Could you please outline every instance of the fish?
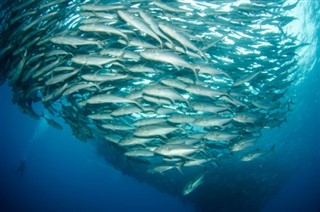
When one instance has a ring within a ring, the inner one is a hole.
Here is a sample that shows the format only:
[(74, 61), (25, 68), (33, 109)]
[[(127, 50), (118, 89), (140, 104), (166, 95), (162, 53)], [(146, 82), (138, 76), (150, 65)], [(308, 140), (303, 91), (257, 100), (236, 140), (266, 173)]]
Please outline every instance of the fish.
[(111, 73), (107, 73), (102, 75), (98, 74), (82, 74), (81, 77), (83, 80), (91, 82), (104, 82), (120, 80), (128, 79), (129, 77), (128, 75), (122, 74)]
[(72, 47), (76, 48), (80, 46), (95, 45), (100, 48), (102, 48), (103, 45), (101, 41), (85, 39), (77, 36), (65, 35), (60, 35), (62, 36), (57, 36), (50, 38), (50, 41), (55, 44), (66, 45), (72, 46)]
[(164, 2), (158, 1), (154, 1), (151, 3), (158, 7), (166, 11), (177, 13), (181, 13), (186, 12), (186, 10), (175, 8), (172, 7), (168, 5), (163, 3)]
[(51, 72), (52, 69), (62, 63), (62, 60), (61, 62), (58, 58), (57, 60), (55, 60), (51, 63), (47, 65), (46, 65), (39, 69), (34, 72), (32, 76), (33, 79), (36, 79), (49, 72)]
[(168, 42), (163, 43), (170, 49), (177, 52), (184, 54), (192, 58), (197, 59), (202, 59), (202, 57), (198, 54), (194, 52), (177, 45), (178, 44), (175, 44)]
[(243, 112), (241, 113), (237, 113), (232, 119), (237, 122), (242, 123), (249, 124), (247, 123), (254, 124), (259, 120), (258, 116), (252, 113), (247, 113)]
[(160, 81), (160, 82), (165, 85), (171, 87), (183, 90), (187, 87), (187, 84), (184, 83), (178, 80), (169, 78), (167, 78)]
[(238, 79), (238, 80), (235, 81), (233, 85), (234, 87), (242, 85), (245, 83), (250, 81), (256, 77), (262, 72), (260, 70), (259, 72), (253, 73)]
[(180, 114), (174, 114), (170, 115), (167, 119), (169, 122), (174, 123), (182, 124), (183, 123), (190, 123), (190, 124), (194, 122), (196, 118), (196, 117), (190, 115)]
[[(159, 27), (159, 24), (152, 18), (150, 14), (143, 10), (140, 10), (138, 11), (140, 16), (144, 21), (144, 22), (148, 24), (153, 31), (160, 37), (165, 39), (166, 40), (173, 46), (174, 46), (173, 42), (167, 36), (162, 33)], [(164, 44), (160, 43), (162, 47), (162, 45)]]
[(179, 137), (174, 137), (167, 140), (167, 143), (170, 144), (175, 144), (192, 145), (194, 146), (200, 144), (202, 140), (195, 138), (187, 137), (183, 137), (177, 136)]
[(198, 101), (196, 102), (192, 102), (190, 103), (193, 110), (200, 112), (208, 112), (216, 114), (220, 112), (226, 111), (230, 111), (232, 114), (232, 110), (231, 112), (230, 107), (226, 106), (215, 105), (211, 103), (207, 102), (204, 102)]
[(77, 69), (72, 72), (63, 74), (60, 74), (53, 76), (45, 82), (45, 85), (51, 85), (55, 84), (60, 83), (74, 76), (79, 73), (80, 69)]
[(102, 68), (102, 66), (108, 64), (113, 63), (113, 62), (118, 60), (118, 58), (113, 58), (97, 55), (89, 55), (83, 54), (81, 55), (76, 55), (71, 58), (71, 61), (77, 64), (91, 66), (96, 66)]
[(150, 36), (159, 42), (160, 46), (164, 45), (163, 44), (162, 40), (159, 37), (153, 30), (140, 19), (132, 15), (128, 12), (123, 10), (118, 10), (117, 12), (120, 17), (129, 24), (141, 31), (141, 32), (146, 34)]
[(98, 84), (92, 83), (93, 82), (90, 82), (86, 83), (80, 83), (74, 84), (66, 88), (66, 89), (62, 94), (62, 96), (68, 96), (75, 93), (80, 91), (83, 90), (93, 87), (97, 88), (95, 89), (97, 90), (101, 90), (101, 89)]
[(258, 151), (254, 151), (246, 154), (241, 157), (241, 161), (246, 162), (254, 160), (260, 157), (266, 153), (264, 152), (263, 152), (256, 150)]
[(222, 127), (226, 124), (232, 120), (232, 118), (222, 117), (210, 116), (206, 116), (204, 117), (200, 117), (196, 119), (193, 123), (194, 125), (202, 127)]
[(201, 173), (201, 174), (197, 176), (188, 183), (183, 189), (182, 194), (185, 196), (190, 194), (191, 193), (202, 184), (204, 183), (204, 177), (206, 172), (205, 172)]
[(223, 75), (231, 79), (230, 75), (227, 73), (223, 71), (207, 65), (199, 65), (195, 66), (195, 69), (198, 70), (198, 74), (208, 74), (212, 76), (219, 75)]
[(165, 118), (145, 118), (143, 119), (138, 120), (132, 125), (139, 127), (149, 125), (154, 125), (164, 123), (167, 121)]
[(180, 157), (186, 157), (191, 154), (198, 153), (200, 150), (199, 149), (192, 146), (180, 144), (166, 144), (161, 146), (160, 146), (155, 149), (154, 152), (161, 155), (171, 157), (179, 156)]
[(229, 142), (234, 139), (240, 137), (240, 135), (239, 134), (226, 131), (209, 131), (203, 138), (210, 140), (219, 141), (225, 141)]
[(168, 134), (173, 132), (179, 129), (179, 128), (165, 124), (154, 124), (150, 125), (147, 125), (138, 127), (133, 134), (134, 135), (138, 137), (149, 137), (160, 136), (164, 137)]
[(56, 56), (65, 55), (69, 55), (70, 53), (66, 51), (59, 49), (54, 49), (56, 50), (52, 50), (45, 53), (45, 56), (48, 57)]
[(97, 120), (112, 120), (114, 117), (110, 115), (112, 114), (108, 113), (96, 113), (94, 114), (90, 114), (86, 116), (90, 119)]
[(185, 160), (187, 161), (183, 162), (182, 167), (197, 167), (202, 166), (200, 167), (205, 167), (207, 163), (210, 163), (211, 166), (215, 168), (216, 168), (220, 165), (218, 165), (216, 159), (212, 158), (211, 159), (207, 160), (209, 159), (197, 159)]
[(99, 94), (94, 96), (93, 96), (88, 99), (81, 102), (79, 104), (84, 106), (88, 104), (97, 104), (114, 103), (123, 103), (134, 104), (141, 108), (143, 107), (138, 103), (135, 101), (124, 98), (120, 96), (109, 94)]
[(262, 156), (274, 151), (275, 147), (275, 144), (273, 144), (270, 149), (271, 150), (260, 150), (258, 147), (257, 149), (244, 154), (244, 155), (241, 156), (240, 160), (243, 162), (247, 162), (255, 160), (258, 158), (262, 157)]
[(186, 99), (173, 89), (170, 88), (170, 87), (159, 85), (153, 85), (146, 87), (143, 91), (144, 94), (151, 96), (160, 97), (160, 98), (169, 99), (171, 103), (174, 103), (175, 101), (179, 101), (186, 102), (188, 105), (188, 100)]
[(161, 165), (153, 167), (148, 170), (148, 173), (154, 174), (156, 173), (160, 173), (162, 175), (167, 171), (175, 168), (181, 173), (182, 173), (181, 168), (179, 166), (171, 165)]
[(126, 8), (122, 5), (111, 5), (95, 4), (83, 4), (85, 5), (81, 5), (80, 7), (82, 10), (89, 11), (97, 12), (101, 11), (105, 12), (109, 11), (113, 11), (120, 10)]
[(152, 151), (140, 148), (141, 149), (136, 149), (128, 151), (125, 152), (124, 155), (130, 157), (134, 158), (141, 157), (152, 157), (154, 156), (154, 152), (152, 152)]
[(43, 101), (41, 102), (48, 102), (52, 101), (51, 102), (57, 99), (61, 96), (62, 96), (63, 93), (69, 85), (68, 83), (64, 83), (64, 85), (53, 91), (52, 92), (42, 96), (41, 100)]
[(137, 137), (130, 135), (132, 136), (128, 136), (120, 140), (119, 145), (124, 146), (142, 145), (148, 145), (146, 144), (154, 140), (153, 138), (141, 138)]
[(52, 7), (50, 6), (56, 5), (67, 1), (65, 0), (53, 0), (55, 1), (51, 1), (45, 4), (43, 4), (38, 8), (41, 10), (45, 8)]
[[(141, 57), (140, 56), (139, 54), (134, 52), (122, 49), (112, 48), (114, 49), (109, 48), (107, 49), (102, 49), (104, 50), (100, 51), (100, 55), (107, 55), (118, 58), (129, 59), (137, 61), (139, 61)], [(129, 40), (128, 42), (130, 42)], [(128, 68), (127, 66), (126, 68)]]
[(22, 31), (27, 31), (29, 30), (37, 24), (40, 24), (38, 23), (45, 19), (48, 19), (52, 17), (57, 15), (59, 13), (56, 11), (53, 12), (45, 14), (44, 15), (39, 17), (27, 25), (22, 28)]
[(125, 45), (139, 47), (139, 48), (152, 49), (157, 49), (158, 47), (146, 41), (139, 39), (131, 37), (129, 37), (129, 43), (127, 43), (127, 41), (122, 39), (118, 39), (118, 43)]
[(158, 71), (152, 67), (150, 67), (143, 65), (132, 65), (134, 66), (125, 67), (129, 70), (128, 71), (135, 73), (155, 73)]
[(49, 125), (57, 129), (62, 130), (63, 128), (58, 122), (43, 115), (42, 117), (46, 120)]
[[(35, 119), (44, 118), (53, 127), (60, 128), (60, 120), (64, 120), (76, 137), (82, 142), (94, 140), (100, 155), (124, 173), (144, 179), (161, 186), (156, 180), (160, 179), (166, 183), (165, 190), (182, 188), (181, 195), (190, 195), (202, 184), (210, 186), (214, 184), (204, 180), (206, 174), (214, 180), (215, 168), (223, 169), (226, 164), (251, 161), (262, 158), (275, 149), (261, 150), (257, 148), (263, 141), (258, 142), (263, 129), (280, 127), (292, 109), (292, 87), (299, 82), (300, 52), (314, 45), (303, 42), (290, 32), (289, 24), (297, 19), (292, 11), (302, 1), (289, 4), (284, 1), (266, 1), (262, 4), (254, 0), (245, 2), (219, 1), (158, 1), (140, 0), (118, 1), (74, 1), (60, 0), (44, 1), (26, 0), (0, 4), (1, 14), (0, 60), (3, 66), (0, 70), (0, 85), (7, 80), (12, 92), (12, 101), (24, 113)], [(186, 182), (185, 186), (177, 182), (176, 169), (181, 173), (179, 180)], [(163, 175), (151, 177), (152, 173)]]
[(181, 33), (176, 30), (177, 29), (167, 24), (164, 24), (160, 23), (159, 26), (160, 29), (174, 39), (180, 43), (185, 49), (185, 51), (187, 51), (186, 49), (188, 48), (198, 53), (199, 53), (200, 56), (204, 56), (205, 57), (203, 52), (197, 47), (186, 37)]
[(114, 135), (108, 135), (104, 136), (104, 139), (109, 142), (111, 142), (117, 144), (119, 143), (120, 139), (118, 136)]
[(185, 60), (178, 55), (173, 52), (156, 49), (150, 49), (139, 53), (145, 59), (154, 61), (168, 63), (175, 67), (178, 71), (179, 70), (179, 66), (192, 70), (194, 73), (195, 78), (196, 82), (198, 80), (198, 76), (196, 70)]
[(257, 139), (257, 137), (245, 137), (247, 138), (243, 138), (239, 141), (231, 145), (230, 149), (232, 152), (236, 152), (241, 151), (249, 147), (254, 145), (254, 144)]
[(128, 36), (122, 32), (118, 29), (114, 27), (98, 23), (96, 24), (88, 24), (79, 26), (79, 30), (87, 32), (101, 33), (112, 34), (118, 35), (122, 37), (126, 40), (128, 41)]
[(278, 106), (272, 103), (264, 102), (256, 100), (254, 100), (250, 102), (254, 105), (254, 106), (263, 110), (264, 110), (268, 111), (273, 109), (277, 107)]
[(158, 105), (171, 105), (173, 102), (171, 100), (160, 97), (155, 96), (151, 96), (143, 94), (142, 98), (147, 101), (150, 102), (154, 103)]
[(19, 63), (12, 72), (11, 71), (8, 77), (9, 79), (9, 83), (12, 85), (18, 82), (26, 62), (27, 51), (25, 51), (23, 55), (22, 54), (21, 59)]
[(110, 115), (114, 117), (117, 116), (122, 116), (129, 115), (133, 113), (138, 113), (142, 111), (141, 108), (140, 108), (136, 106), (128, 106), (126, 107), (122, 107), (116, 110), (112, 111)]
[(196, 95), (208, 97), (214, 99), (217, 97), (224, 95), (224, 96), (228, 96), (228, 94), (224, 92), (215, 90), (210, 88), (204, 87), (200, 85), (189, 85), (184, 89), (188, 92)]
[(106, 124), (102, 124), (101, 127), (105, 129), (113, 130), (126, 131), (134, 130), (135, 128), (131, 126), (123, 124), (124, 123), (118, 124), (112, 123), (108, 123)]

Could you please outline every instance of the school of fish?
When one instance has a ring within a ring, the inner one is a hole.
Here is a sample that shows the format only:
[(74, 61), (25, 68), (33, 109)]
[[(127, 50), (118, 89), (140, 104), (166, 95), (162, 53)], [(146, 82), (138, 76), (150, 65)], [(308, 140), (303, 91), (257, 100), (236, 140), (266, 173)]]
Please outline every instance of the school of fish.
[[(0, 83), (7, 80), (13, 91), (13, 101), (25, 113), (36, 119), (43, 118), (53, 127), (61, 129), (61, 119), (70, 126), (75, 136), (82, 141), (95, 138), (108, 148), (110, 146), (126, 158), (142, 164), (146, 175), (165, 175), (175, 171), (183, 173), (190, 167), (203, 167), (182, 187), (181, 195), (188, 195), (205, 182), (207, 170), (219, 168), (219, 162), (226, 157), (240, 156), (236, 163), (245, 163), (261, 157), (274, 149), (274, 144), (270, 142), (268, 150), (259, 149), (255, 147), (263, 129), (280, 126), (286, 119), (292, 100), (286, 95), (289, 87), (296, 79), (298, 68), (298, 58), (296, 51), (304, 44), (298, 44), (297, 38), (285, 32), (285, 26), (296, 18), (283, 14), (295, 7), (298, 1), (287, 4), (283, 1), (233, 1), (229, 0), (209, 1), (189, 1), (185, 0), (165, 1), (131, 0), (126, 1), (62, 0), (41, 1), (31, 0), (20, 1), (13, 4), (7, 1), (2, 6), (6, 13), (0, 39), (1, 57)], [(43, 112), (35, 109), (36, 103), (43, 104)]]

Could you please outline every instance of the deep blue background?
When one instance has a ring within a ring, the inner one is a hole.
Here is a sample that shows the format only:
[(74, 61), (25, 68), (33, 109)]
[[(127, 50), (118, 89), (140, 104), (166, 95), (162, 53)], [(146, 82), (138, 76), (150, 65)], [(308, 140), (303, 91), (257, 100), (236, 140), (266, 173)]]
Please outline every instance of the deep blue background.
[[(3, 85), (0, 89), (0, 211), (101, 211), (192, 211), (192, 205), (184, 202), (178, 198), (160, 192), (154, 188), (122, 174), (108, 165), (96, 153), (95, 147), (88, 143), (82, 143), (75, 139), (67, 126), (61, 131), (48, 126), (44, 121), (36, 121), (21, 113), (16, 105), (11, 104), (12, 95), (8, 85)], [(302, 151), (297, 151), (296, 154), (304, 154), (297, 170), (279, 192), (264, 208), (262, 212), (285, 211), (304, 211), (313, 212), (320, 211), (320, 102), (320, 64), (318, 58), (318, 63), (312, 71), (305, 76), (305, 80), (297, 88), (297, 95), (295, 99), (295, 108), (289, 115), (288, 122), (272, 132), (282, 134), (277, 136), (286, 138), (285, 142), (305, 142), (306, 148)], [(26, 158), (26, 169), (23, 176), (17, 175), (16, 171), (22, 158)]]
[[(36, 121), (21, 113), (16, 106), (11, 103), (11, 91), (6, 84), (0, 88), (0, 179), (1, 211), (192, 211), (191, 204), (184, 203), (177, 198), (160, 192), (146, 184), (142, 183), (122, 174), (105, 163), (96, 153), (94, 146), (89, 143), (82, 143), (75, 139), (67, 125), (61, 131), (48, 126), (43, 120)], [(319, 105), (320, 99), (320, 70), (318, 65), (313, 71), (308, 74), (304, 83), (298, 87), (299, 93), (296, 100), (298, 105), (295, 111), (291, 112), (288, 123), (274, 132), (278, 133), (291, 134), (289, 126), (297, 126), (292, 132), (298, 133), (300, 137), (305, 139), (306, 145), (312, 145), (302, 167), (292, 177), (282, 189), (267, 205), (263, 211), (319, 211), (320, 181), (319, 167), (320, 119)], [(27, 160), (25, 173), (22, 177), (16, 174), (20, 161), (25, 156)], [(289, 136), (293, 143), (296, 138)]]
[[(21, 113), (16, 106), (11, 103), (11, 93), (7, 85), (0, 88), (0, 160), (0, 207), (1, 211), (134, 211), (191, 211), (191, 206), (185, 204), (177, 198), (160, 192), (147, 184), (141, 183), (130, 177), (124, 176), (119, 172), (106, 164), (102, 158), (97, 155), (94, 146), (89, 143), (81, 143), (73, 137), (69, 128), (65, 126), (63, 131), (52, 128), (44, 121), (36, 121)], [(26, 169), (23, 176), (16, 175), (16, 171), (23, 157), (26, 157)]]

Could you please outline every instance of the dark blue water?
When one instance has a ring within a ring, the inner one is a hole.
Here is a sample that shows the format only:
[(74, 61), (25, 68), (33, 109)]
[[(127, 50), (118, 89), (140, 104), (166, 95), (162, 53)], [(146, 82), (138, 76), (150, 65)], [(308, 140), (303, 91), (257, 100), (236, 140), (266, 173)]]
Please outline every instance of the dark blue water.
[[(63, 130), (57, 130), (48, 126), (44, 121), (36, 121), (21, 113), (17, 107), (11, 103), (11, 91), (6, 84), (0, 88), (0, 109), (0, 177), (1, 211), (192, 211), (192, 206), (175, 197), (162, 193), (146, 184), (142, 183), (122, 174), (106, 164), (96, 153), (95, 148), (89, 143), (82, 143), (76, 140), (66, 125)], [(320, 114), (319, 110), (320, 98), (320, 71), (319, 63), (307, 76), (305, 80), (298, 88), (299, 92), (296, 98), (297, 105), (288, 118), (288, 122), (272, 132), (277, 133), (279, 137), (283, 137), (293, 143), (300, 142), (301, 138), (307, 147), (296, 154), (305, 154), (302, 166), (294, 173), (279, 192), (265, 207), (263, 211), (319, 211), (320, 207), (319, 197), (320, 193), (320, 170), (319, 166), (320, 158), (319, 148), (320, 138), (319, 128), (320, 124)], [(22, 158), (26, 158), (25, 172), (21, 176), (16, 172)]]
[(296, 150), (296, 154), (300, 154), (298, 161), (288, 160), (288, 163), (299, 163), (299, 167), (279, 192), (266, 206), (262, 211), (266, 212), (277, 211), (320, 211), (320, 168), (319, 164), (320, 160), (320, 81), (320, 65), (319, 62), (308, 75), (304, 83), (297, 87), (299, 91), (296, 98), (296, 106), (293, 112), (289, 115), (287, 123), (277, 130), (278, 136), (284, 138), (282, 142), (299, 143), (300, 147)]
[[(49, 127), (47, 123), (40, 121), (36, 121), (21, 113), (16, 106), (11, 103), (11, 93), (8, 86), (2, 86), (0, 92), (1, 105), (0, 118), (0, 189), (0, 211), (182, 211), (191, 211), (191, 207), (177, 198), (158, 191), (154, 188), (146, 184), (138, 182), (131, 177), (125, 176), (108, 165), (97, 155), (94, 147), (89, 143), (82, 143), (72, 136), (71, 132), (66, 125), (62, 131)], [(22, 158), (26, 158), (25, 172), (21, 176), (16, 172)]]
[[(82, 143), (72, 136), (71, 130), (65, 125), (63, 130), (54, 129), (42, 120), (37, 121), (21, 113), (17, 106), (11, 103), (12, 94), (7, 84), (6, 84), (0, 88), (0, 211), (106, 211), (193, 211), (192, 204), (185, 202), (178, 198), (161, 192), (146, 184), (124, 175), (107, 164), (101, 157), (97, 155), (95, 147), (90, 143)], [(280, 161), (272, 161), (272, 163), (278, 163), (285, 168), (296, 163), (295, 170), (288, 178), (281, 189), (264, 207), (261, 211), (265, 212), (278, 211), (304, 211), (313, 212), (320, 211), (320, 89), (320, 63), (319, 46), (318, 51), (318, 63), (305, 75), (305, 79), (297, 86), (293, 109), (288, 115), (287, 122), (280, 127), (268, 131), (265, 139), (276, 139), (277, 145), (281, 147), (280, 143), (290, 143), (292, 159), (285, 157)], [(22, 159), (26, 159), (24, 172), (20, 175), (17, 171)], [(320, 31), (316, 37), (320, 38)]]

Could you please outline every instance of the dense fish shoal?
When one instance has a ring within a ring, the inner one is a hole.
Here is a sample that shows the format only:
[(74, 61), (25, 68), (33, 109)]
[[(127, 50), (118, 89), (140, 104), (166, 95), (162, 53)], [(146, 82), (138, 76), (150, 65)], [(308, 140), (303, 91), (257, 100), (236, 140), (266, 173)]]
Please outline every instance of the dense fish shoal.
[[(275, 143), (259, 145), (259, 139), (262, 130), (280, 126), (285, 120), (293, 99), (286, 91), (297, 79), (298, 59), (296, 52), (301, 46), (296, 37), (286, 32), (285, 27), (296, 18), (285, 13), (295, 7), (296, 3), (288, 4), (284, 1), (212, 1), (151, 1), (143, 0), (121, 1), (69, 1), (65, 0), (43, 1), (28, 0), (2, 4), (2, 10), (6, 11), (0, 39), (0, 58), (4, 67), (0, 72), (0, 82), (8, 81), (14, 93), (13, 101), (25, 113), (36, 119), (44, 118), (53, 128), (63, 128), (57, 117), (61, 117), (80, 141), (95, 140), (100, 153), (111, 163), (125, 173), (147, 181), (166, 191), (183, 196), (188, 196), (200, 191), (218, 169), (223, 169), (226, 160), (240, 165), (263, 158), (275, 150)], [(35, 110), (37, 102), (43, 105), (43, 111)]]

